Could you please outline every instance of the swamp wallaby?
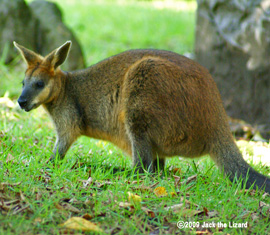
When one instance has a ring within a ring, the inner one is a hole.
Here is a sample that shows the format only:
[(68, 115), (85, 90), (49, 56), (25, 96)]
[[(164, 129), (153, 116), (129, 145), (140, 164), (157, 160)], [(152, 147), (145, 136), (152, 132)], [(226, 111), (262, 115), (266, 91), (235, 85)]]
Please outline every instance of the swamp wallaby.
[(84, 135), (95, 138), (110, 141), (132, 156), (133, 164), (141, 171), (145, 169), (151, 171), (155, 170), (158, 163), (160, 168), (164, 167), (165, 157), (178, 155), (191, 158), (209, 154), (221, 170), (233, 180), (235, 176), (246, 178), (248, 173), (246, 187), (250, 187), (254, 184), (270, 193), (270, 179), (257, 172), (246, 163), (236, 145), (228, 125), (227, 118), (216, 84), (207, 70), (197, 63), (183, 56), (172, 52), (159, 50), (130, 50), (111, 57), (83, 70), (71, 72), (64, 72), (58, 67), (66, 60), (72, 42), (68, 41), (45, 57), (39, 55), (13, 42), (28, 65), (23, 83), (23, 90), (18, 102), (22, 109), (29, 111), (42, 105), (52, 118), (57, 132), (57, 139), (53, 153), (62, 159), (71, 145), (79, 136)]

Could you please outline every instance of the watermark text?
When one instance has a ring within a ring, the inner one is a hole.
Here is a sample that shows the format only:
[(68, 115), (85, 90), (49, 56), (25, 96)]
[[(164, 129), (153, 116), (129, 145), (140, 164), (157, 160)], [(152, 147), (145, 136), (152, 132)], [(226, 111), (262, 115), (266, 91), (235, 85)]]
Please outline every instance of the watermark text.
[(248, 226), (248, 222), (242, 223), (228, 222), (222, 223), (224, 222), (191, 222), (179, 221), (177, 222), (177, 226), (179, 229), (190, 228), (247, 228)]

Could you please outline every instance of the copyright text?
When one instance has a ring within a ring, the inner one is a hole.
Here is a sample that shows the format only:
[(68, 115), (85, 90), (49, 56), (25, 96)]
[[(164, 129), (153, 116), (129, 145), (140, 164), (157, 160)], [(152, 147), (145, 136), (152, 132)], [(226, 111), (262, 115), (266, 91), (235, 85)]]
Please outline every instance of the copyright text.
[(190, 228), (226, 228), (247, 228), (248, 226), (248, 222), (243, 223), (227, 222), (229, 223), (217, 222), (189, 222), (179, 221), (177, 222), (177, 226), (179, 229)]

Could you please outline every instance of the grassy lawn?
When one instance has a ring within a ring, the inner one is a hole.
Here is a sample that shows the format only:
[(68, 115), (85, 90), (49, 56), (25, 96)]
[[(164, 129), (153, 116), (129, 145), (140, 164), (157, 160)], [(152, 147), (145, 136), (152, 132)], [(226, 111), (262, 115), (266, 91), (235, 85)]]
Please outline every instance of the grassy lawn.
[[(92, 234), (94, 231), (84, 231), (88, 226), (75, 230), (61, 225), (71, 218), (80, 217), (86, 221), (94, 223), (102, 230), (101, 234), (269, 234), (270, 198), (268, 194), (254, 190), (242, 190), (239, 184), (231, 182), (223, 177), (212, 161), (205, 157), (194, 161), (177, 157), (168, 160), (166, 170), (157, 174), (134, 174), (129, 157), (109, 143), (82, 137), (72, 146), (63, 162), (46, 163), (51, 153), (55, 139), (52, 123), (42, 108), (26, 113), (19, 109), (16, 102), (21, 90), (21, 84), (24, 74), (24, 65), (17, 64), (19, 57), (11, 66), (0, 65), (0, 97), (7, 96), (0, 101), (0, 234)], [(155, 8), (152, 2), (118, 4), (111, 1), (100, 3), (88, 3), (91, 1), (62, 1), (58, 1), (63, 11), (65, 22), (74, 32), (82, 45), (87, 63), (89, 65), (109, 56), (131, 48), (157, 48), (171, 50), (179, 53), (192, 52), (193, 48), (195, 20), (195, 9), (184, 11), (168, 8)], [(269, 174), (270, 169), (258, 164), (253, 167), (265, 175)], [(251, 150), (242, 150), (245, 155), (254, 154)], [(191, 223), (182, 224), (188, 228), (179, 228), (181, 221)], [(240, 225), (244, 228), (231, 227)], [(269, 144), (264, 145), (269, 149)]]

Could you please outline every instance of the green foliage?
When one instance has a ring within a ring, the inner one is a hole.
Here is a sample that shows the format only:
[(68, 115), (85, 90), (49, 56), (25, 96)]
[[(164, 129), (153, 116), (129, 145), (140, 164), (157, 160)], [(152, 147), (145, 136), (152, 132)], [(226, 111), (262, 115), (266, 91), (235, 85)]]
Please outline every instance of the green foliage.
[[(104, 4), (90, 3), (84, 8), (78, 5), (72, 5), (67, 4), (63, 10), (65, 21), (69, 26), (75, 32), (78, 39), (83, 47), (86, 57), (88, 66), (89, 65), (107, 57), (129, 49), (140, 48), (151, 48), (171, 50), (180, 53), (193, 52), (194, 31), (195, 19), (194, 11), (190, 12), (176, 11), (169, 9), (158, 9), (148, 4), (114, 4), (110, 3)], [(69, 20), (71, 14), (73, 21)]]

